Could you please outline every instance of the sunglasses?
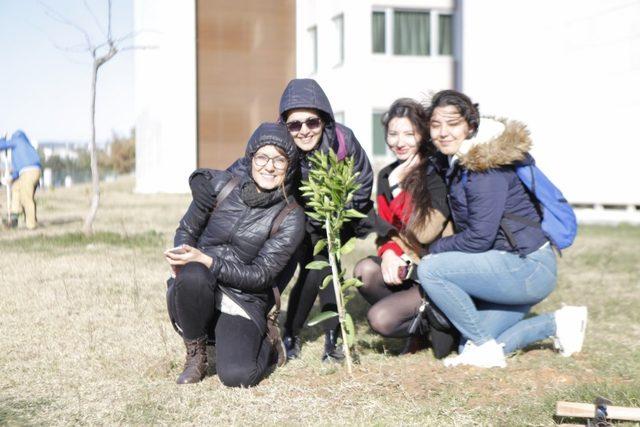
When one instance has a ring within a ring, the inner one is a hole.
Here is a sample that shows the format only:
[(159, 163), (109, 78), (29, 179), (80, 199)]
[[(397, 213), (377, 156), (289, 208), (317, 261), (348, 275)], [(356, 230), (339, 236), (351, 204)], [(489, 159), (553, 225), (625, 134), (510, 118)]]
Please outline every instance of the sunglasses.
[(301, 130), (303, 125), (306, 125), (309, 130), (315, 130), (319, 128), (322, 124), (322, 120), (318, 117), (311, 117), (302, 122), (297, 120), (294, 120), (286, 123), (286, 126), (289, 132), (297, 133)]
[(266, 166), (269, 161), (272, 161), (274, 168), (278, 170), (285, 170), (288, 162), (286, 158), (282, 156), (274, 157), (274, 158), (267, 156), (263, 154), (258, 154), (253, 157), (254, 162), (258, 167), (262, 167)]

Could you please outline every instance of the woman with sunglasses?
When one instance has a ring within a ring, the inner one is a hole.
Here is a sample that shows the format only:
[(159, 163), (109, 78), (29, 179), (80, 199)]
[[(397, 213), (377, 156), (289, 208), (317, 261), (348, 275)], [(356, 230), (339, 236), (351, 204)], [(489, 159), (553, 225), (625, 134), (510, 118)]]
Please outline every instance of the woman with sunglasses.
[[(372, 329), (383, 336), (408, 339), (403, 353), (413, 353), (431, 343), (436, 357), (440, 358), (449, 354), (457, 343), (457, 333), (453, 330), (440, 330), (429, 324), (420, 311), (423, 301), (420, 287), (414, 277), (406, 277), (410, 267), (417, 258), (414, 253), (420, 254), (428, 243), (443, 233), (449, 214), (444, 181), (436, 172), (430, 160), (436, 149), (428, 139), (428, 127), (425, 110), (417, 101), (407, 98), (402, 98), (395, 101), (382, 117), (386, 143), (397, 159), (379, 172), (377, 182), (377, 208), (379, 217), (394, 226), (395, 238), (379, 237), (377, 255), (362, 259), (355, 267), (354, 275), (364, 283), (358, 289), (360, 293), (372, 306), (366, 315)], [(420, 324), (420, 328), (412, 329), (411, 324)]]
[(216, 372), (224, 385), (248, 387), (258, 384), (276, 364), (283, 365), (287, 357), (274, 322), (267, 321), (267, 314), (280, 294), (272, 290), (276, 277), (289, 261), (304, 235), (304, 213), (292, 196), (298, 185), (298, 152), (284, 124), (265, 123), (259, 126), (250, 139), (246, 149), (245, 160), (250, 165), (246, 173), (234, 176), (229, 172), (198, 168), (189, 178), (193, 199), (176, 232), (173, 249), (166, 251), (165, 256), (176, 276), (167, 293), (171, 320), (183, 337), (187, 351), (185, 367), (177, 381), (181, 384), (200, 382), (205, 376), (208, 363), (206, 349), (207, 340), (216, 340)]
[[(320, 85), (314, 79), (294, 79), (286, 86), (280, 101), (279, 113), (280, 119), (285, 124), (297, 147), (301, 158), (299, 171), (302, 179), (307, 179), (311, 165), (308, 159), (317, 150), (327, 153), (332, 149), (340, 158), (350, 156), (354, 157), (354, 172), (360, 172), (357, 181), (360, 185), (347, 209), (353, 208), (368, 215), (367, 220), (348, 222), (343, 228), (341, 238), (345, 241), (353, 236), (363, 237), (370, 233), (375, 225), (375, 215), (370, 197), (373, 183), (373, 172), (365, 151), (360, 145), (351, 129), (335, 121), (329, 100)], [(295, 256), (285, 268), (277, 279), (279, 288), (283, 289), (293, 276), (297, 265), (300, 272), (297, 280), (289, 296), (286, 321), (284, 327), (284, 340), (288, 359), (298, 358), (301, 351), (301, 340), (300, 333), (319, 293), (322, 311), (336, 311), (335, 293), (331, 285), (319, 290), (324, 278), (331, 273), (329, 268), (321, 270), (308, 270), (304, 267), (313, 260), (327, 260), (328, 256), (326, 249), (314, 256), (313, 249), (316, 243), (325, 236), (322, 224), (306, 216), (305, 234), (302, 244), (295, 252)], [(336, 346), (338, 321), (335, 317), (323, 322), (325, 338), (322, 360), (326, 362), (341, 361), (344, 357), (341, 349)], [(241, 173), (248, 168), (246, 160), (238, 160), (228, 170), (234, 173)], [(306, 201), (300, 198), (299, 203), (304, 207)]]
[[(303, 180), (307, 178), (310, 169), (309, 156), (319, 150), (326, 153), (332, 150), (339, 156), (352, 156), (354, 160), (354, 172), (360, 172), (357, 180), (360, 185), (348, 208), (354, 208), (363, 213), (372, 212), (371, 191), (373, 183), (373, 172), (365, 151), (360, 145), (351, 129), (335, 121), (329, 100), (319, 84), (314, 79), (294, 79), (286, 87), (281, 98), (279, 112), (280, 118), (286, 125), (301, 155), (300, 169)], [(336, 310), (335, 293), (331, 285), (319, 290), (324, 278), (331, 273), (329, 268), (321, 270), (308, 270), (304, 267), (313, 260), (327, 260), (328, 256), (326, 249), (314, 257), (313, 250), (316, 243), (326, 235), (319, 222), (307, 217), (306, 232), (303, 242), (296, 252), (296, 258), (282, 276), (282, 280), (288, 282), (297, 264), (300, 268), (299, 276), (290, 293), (286, 320), (284, 326), (284, 341), (289, 359), (298, 358), (301, 350), (300, 332), (304, 326), (316, 298), (320, 294), (321, 311)], [(326, 362), (343, 360), (344, 356), (341, 349), (336, 346), (338, 321), (335, 317), (323, 322), (325, 338), (322, 360)], [(344, 225), (341, 238), (345, 241), (353, 236), (364, 237), (369, 231), (362, 221), (355, 221)]]

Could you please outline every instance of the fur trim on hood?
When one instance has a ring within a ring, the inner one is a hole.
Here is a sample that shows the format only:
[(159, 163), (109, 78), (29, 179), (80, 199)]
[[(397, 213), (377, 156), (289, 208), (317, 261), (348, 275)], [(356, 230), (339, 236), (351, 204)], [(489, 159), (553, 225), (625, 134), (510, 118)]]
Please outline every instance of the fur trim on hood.
[(470, 171), (479, 172), (512, 164), (523, 161), (532, 147), (532, 143), (529, 131), (523, 123), (503, 118), (482, 117), (480, 122), (477, 135), (463, 143), (457, 155), (461, 166)]

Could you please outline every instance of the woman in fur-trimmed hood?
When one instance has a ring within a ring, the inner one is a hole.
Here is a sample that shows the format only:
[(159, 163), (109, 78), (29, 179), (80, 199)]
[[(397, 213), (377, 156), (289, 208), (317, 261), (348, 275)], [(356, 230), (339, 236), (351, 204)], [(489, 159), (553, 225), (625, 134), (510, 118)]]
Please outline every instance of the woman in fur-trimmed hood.
[(586, 324), (586, 307), (565, 307), (555, 312), (524, 319), (531, 307), (546, 298), (556, 286), (556, 258), (551, 246), (540, 226), (541, 217), (531, 196), (516, 174), (514, 166), (534, 161), (529, 154), (532, 143), (526, 127), (521, 123), (504, 119), (480, 118), (478, 107), (464, 94), (451, 90), (436, 93), (428, 109), (430, 136), (438, 152), (438, 161), (447, 183), (450, 208), (456, 234), (438, 239), (429, 246), (430, 254), (421, 261), (418, 271), (421, 284), (427, 293), (461, 333), (466, 343), (458, 356), (444, 360), (447, 367), (462, 364), (484, 367), (506, 366), (504, 355), (548, 337), (555, 337), (557, 346), (565, 356), (580, 351)]

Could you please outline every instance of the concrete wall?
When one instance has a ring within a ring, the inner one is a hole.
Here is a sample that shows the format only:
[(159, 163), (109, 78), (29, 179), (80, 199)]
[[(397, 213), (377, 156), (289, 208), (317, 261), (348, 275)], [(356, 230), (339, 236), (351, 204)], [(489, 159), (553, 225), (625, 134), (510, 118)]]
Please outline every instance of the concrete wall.
[(168, 192), (188, 192), (187, 178), (196, 166), (196, 99), (195, 0), (136, 0), (134, 10), (135, 30), (140, 32), (135, 41), (137, 46), (150, 46), (154, 49), (135, 50), (135, 103), (136, 125), (136, 184), (135, 191), (143, 193)]
[(530, 126), (534, 143), (534, 154), (542, 168), (558, 185), (570, 202), (591, 204), (640, 205), (640, 169), (636, 164), (640, 154), (640, 135), (637, 126), (640, 110), (640, 3), (623, 0), (565, 0), (561, 2), (546, 0), (527, 1), (493, 0), (474, 1), (465, 0), (460, 3), (464, 28), (462, 64), (462, 89), (480, 104), (481, 112), (506, 116), (523, 121)]

